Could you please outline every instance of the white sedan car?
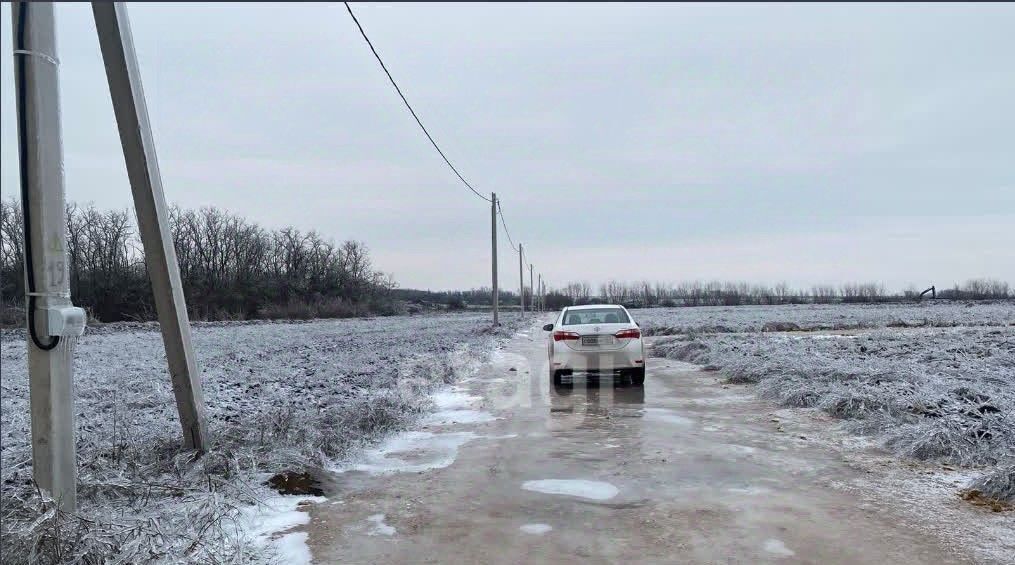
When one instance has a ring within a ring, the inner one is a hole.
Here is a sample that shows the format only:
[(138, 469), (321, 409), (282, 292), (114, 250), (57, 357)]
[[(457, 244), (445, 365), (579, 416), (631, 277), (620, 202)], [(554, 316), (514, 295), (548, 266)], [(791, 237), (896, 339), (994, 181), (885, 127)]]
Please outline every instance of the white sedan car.
[(645, 378), (645, 362), (644, 345), (640, 329), (623, 306), (615, 305), (589, 305), (564, 308), (553, 323), (545, 325), (543, 330), (550, 332), (547, 349), (551, 376), (555, 385), (562, 384), (564, 376), (580, 372), (592, 374), (610, 373), (630, 377), (632, 385), (642, 386)]

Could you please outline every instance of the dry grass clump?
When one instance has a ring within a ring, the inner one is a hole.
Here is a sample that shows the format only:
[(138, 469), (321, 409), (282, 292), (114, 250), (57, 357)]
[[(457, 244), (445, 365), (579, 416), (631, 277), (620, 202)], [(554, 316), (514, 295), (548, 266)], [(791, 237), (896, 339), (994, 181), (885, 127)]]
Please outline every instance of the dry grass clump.
[(719, 367), (732, 383), (756, 383), (759, 394), (787, 406), (812, 407), (849, 422), (850, 430), (879, 438), (885, 447), (901, 456), (972, 466), (998, 467), (974, 487), (986, 496), (1009, 501), (1012, 493), (1011, 466), (1015, 460), (1015, 327), (1001, 327), (906, 330), (879, 329), (856, 335), (788, 334), (757, 333), (700, 335), (658, 339), (653, 354)]

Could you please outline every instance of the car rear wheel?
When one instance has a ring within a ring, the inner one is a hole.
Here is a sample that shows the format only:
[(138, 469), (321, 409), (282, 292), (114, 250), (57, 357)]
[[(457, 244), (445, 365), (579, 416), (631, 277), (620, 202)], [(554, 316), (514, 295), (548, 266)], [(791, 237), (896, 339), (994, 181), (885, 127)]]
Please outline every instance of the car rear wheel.
[(635, 369), (630, 373), (631, 384), (635, 386), (643, 386), (645, 379), (645, 367), (640, 367)]
[(559, 387), (564, 383), (562, 378), (564, 371), (560, 370), (551, 370), (552, 376), (552, 381), (554, 385)]

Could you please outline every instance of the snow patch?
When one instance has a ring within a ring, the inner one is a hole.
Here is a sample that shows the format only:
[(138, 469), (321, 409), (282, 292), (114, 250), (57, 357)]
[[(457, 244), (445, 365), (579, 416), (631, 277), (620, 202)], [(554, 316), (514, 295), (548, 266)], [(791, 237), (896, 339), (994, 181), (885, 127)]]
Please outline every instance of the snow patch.
[(423, 425), (439, 425), (461, 423), (479, 423), (491, 421), (498, 419), (490, 414), (473, 408), (476, 402), (483, 399), (479, 396), (468, 395), (456, 387), (448, 390), (440, 391), (433, 395), (432, 399), (438, 410), (423, 420)]
[(368, 517), (367, 520), (373, 524), (372, 528), (368, 533), (368, 535), (377, 535), (392, 536), (396, 534), (397, 532), (395, 528), (385, 523), (385, 514), (375, 514)]
[(281, 562), (296, 564), (311, 564), (312, 555), (306, 544), (308, 534), (304, 532), (287, 532), (292, 528), (307, 524), (311, 517), (301, 509), (301, 505), (324, 502), (327, 498), (310, 496), (290, 496), (278, 495), (267, 499), (259, 505), (247, 507), (240, 510), (237, 524), (258, 546), (273, 549), (280, 558)]
[(620, 492), (614, 485), (605, 482), (577, 479), (543, 479), (523, 482), (522, 489), (547, 494), (571, 496), (593, 500), (607, 500), (613, 498)]
[(520, 530), (525, 533), (536, 535), (542, 535), (552, 530), (553, 529), (550, 525), (542, 523), (532, 523), (520, 526)]
[(310, 565), (312, 562), (312, 555), (307, 544), (308, 532), (290, 532), (274, 540), (274, 546), (281, 562), (293, 565)]
[(795, 552), (787, 548), (781, 540), (775, 539), (769, 539), (764, 542), (764, 550), (769, 553), (782, 557), (789, 557), (795, 555)]
[(338, 473), (350, 471), (359, 471), (374, 475), (414, 472), (420, 472), (447, 467), (455, 461), (460, 447), (478, 436), (470, 432), (436, 433), (421, 431), (408, 431), (396, 435), (383, 442), (379, 447), (366, 451), (360, 461), (346, 464), (332, 470)]

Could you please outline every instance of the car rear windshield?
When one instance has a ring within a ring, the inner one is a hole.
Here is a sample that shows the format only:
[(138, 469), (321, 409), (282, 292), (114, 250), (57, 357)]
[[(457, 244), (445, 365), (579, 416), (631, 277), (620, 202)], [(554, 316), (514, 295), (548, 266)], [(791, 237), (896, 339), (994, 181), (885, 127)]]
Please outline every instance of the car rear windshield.
[(630, 323), (630, 318), (622, 308), (608, 307), (603, 308), (585, 309), (568, 311), (565, 315), (563, 325), (597, 324), (616, 323)]

